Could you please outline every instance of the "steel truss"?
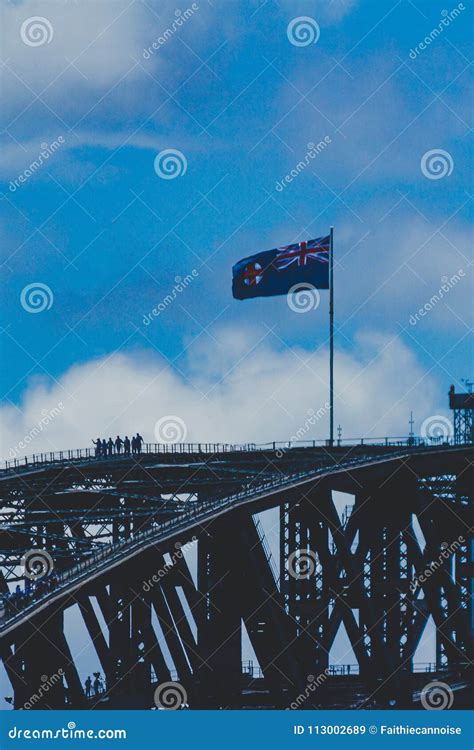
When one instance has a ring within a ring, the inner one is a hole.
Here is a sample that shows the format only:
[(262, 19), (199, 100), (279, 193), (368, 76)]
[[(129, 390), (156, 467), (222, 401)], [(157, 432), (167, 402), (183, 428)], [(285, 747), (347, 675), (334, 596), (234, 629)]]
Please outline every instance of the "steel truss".
[[(101, 544), (120, 545), (138, 531), (157, 528), (162, 519), (177, 516), (194, 502), (227, 495), (229, 488), (255, 487), (256, 502), (233, 509), (158, 543), (84, 583), (58, 602), (46, 605), (1, 638), (1, 656), (13, 689), (16, 709), (33, 700), (34, 708), (152, 707), (155, 686), (174, 679), (184, 688), (192, 708), (288, 707), (409, 707), (423, 678), (416, 673), (415, 656), (430, 616), (436, 627), (436, 674), (451, 686), (462, 706), (472, 635), (470, 507), (474, 474), (468, 450), (460, 448), (371, 465), (369, 447), (365, 467), (336, 471), (347, 459), (347, 451), (289, 451), (283, 466), (275, 452), (200, 458), (178, 457), (168, 466), (156, 466), (148, 459), (101, 470), (99, 465), (75, 467), (7, 479), (2, 485), (5, 512), (0, 544), (3, 551), (1, 586), (4, 592), (23, 576), (20, 559), (30, 548), (46, 548), (60, 571), (85, 558)], [(106, 682), (106, 692), (89, 700), (84, 695), (75, 655), (68, 644), (64, 620), (69, 607), (75, 607), (84, 624)], [(318, 465), (335, 467), (334, 474), (286, 488), (267, 497), (257, 491), (261, 480)], [(339, 674), (331, 654), (341, 626), (346, 631), (352, 652), (341, 659), (343, 664), (358, 662), (352, 673)], [(276, 545), (265, 535), (256, 513), (274, 506)], [(255, 674), (242, 670), (242, 640), (246, 632), (258, 663)], [(194, 572), (176, 544), (184, 545), (197, 537), (197, 568)], [(351, 501), (343, 514), (338, 508), (338, 492), (347, 493)], [(39, 696), (41, 685), (58, 672), (62, 677)]]

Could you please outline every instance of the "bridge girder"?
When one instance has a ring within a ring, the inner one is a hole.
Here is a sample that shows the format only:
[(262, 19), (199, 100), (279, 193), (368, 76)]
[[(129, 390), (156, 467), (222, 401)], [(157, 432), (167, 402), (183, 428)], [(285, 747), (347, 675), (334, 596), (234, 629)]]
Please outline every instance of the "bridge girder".
[[(64, 671), (62, 678), (35, 703), (37, 708), (103, 706), (150, 707), (155, 684), (175, 678), (184, 686), (193, 708), (237, 707), (260, 700), (273, 707), (284, 707), (304, 692), (311, 677), (318, 681), (301, 708), (335, 705), (334, 679), (330, 675), (331, 653), (341, 626), (345, 627), (358, 667), (359, 706), (410, 705), (414, 681), (414, 655), (430, 615), (436, 625), (436, 670), (447, 675), (463, 675), (471, 646), (471, 577), (469, 505), (472, 501), (472, 463), (454, 452), (442, 458), (423, 455), (410, 460), (355, 467), (280, 491), (257, 504), (231, 509), (212, 521), (199, 522), (178, 536), (183, 545), (197, 535), (197, 582), (183, 556), (176, 553), (176, 536), (148, 548), (53, 603), (3, 637), (0, 619), (1, 655), (14, 689), (16, 708), (38, 692), (41, 679), (55, 667)], [(130, 498), (117, 496), (123, 515), (101, 513), (97, 538), (104, 532), (114, 547), (127, 543), (139, 529), (155, 531), (168, 516), (165, 502), (158, 512), (150, 503), (148, 467), (142, 472), (147, 486), (140, 508), (138, 485)], [(107, 692), (95, 701), (86, 701), (64, 626), (64, 612), (75, 604), (107, 680)], [(74, 537), (67, 536), (67, 507), (62, 520), (56, 508), (47, 524), (28, 507), (21, 524), (30, 529), (32, 547), (42, 536), (53, 558), (65, 553), (70, 564), (81, 559), (81, 542), (95, 539), (86, 535), (90, 518), (74, 518)], [(279, 576), (275, 571), (254, 514), (269, 506), (278, 508)], [(263, 676), (242, 675), (242, 632), (246, 631)], [(336, 492), (349, 492), (354, 498), (351, 512), (341, 518), (336, 506)], [(17, 548), (5, 562), (4, 590), (19, 557)], [(218, 496), (211, 481), (196, 492), (199, 502)], [(240, 486), (256, 483), (258, 474), (240, 467)], [(304, 555), (312, 564), (306, 576), (290, 566)], [(276, 474), (277, 457), (272, 455), (263, 475)], [(413, 518), (420, 527), (426, 544), (423, 548)], [(172, 488), (175, 496), (187, 490), (182, 485)], [(158, 581), (146, 587), (158, 572)], [(100, 470), (93, 466), (95, 482)], [(108, 467), (104, 481), (111, 481)]]

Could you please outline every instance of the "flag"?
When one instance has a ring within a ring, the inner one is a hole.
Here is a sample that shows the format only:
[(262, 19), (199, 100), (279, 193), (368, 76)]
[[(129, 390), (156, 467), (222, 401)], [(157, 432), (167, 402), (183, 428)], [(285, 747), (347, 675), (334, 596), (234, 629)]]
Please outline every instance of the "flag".
[(239, 261), (233, 266), (233, 296), (237, 299), (244, 299), (262, 296), (271, 296), (287, 294), (293, 286), (303, 283), (309, 284), (318, 289), (329, 289), (329, 267), (330, 235), (319, 238), (282, 247), (255, 254)]

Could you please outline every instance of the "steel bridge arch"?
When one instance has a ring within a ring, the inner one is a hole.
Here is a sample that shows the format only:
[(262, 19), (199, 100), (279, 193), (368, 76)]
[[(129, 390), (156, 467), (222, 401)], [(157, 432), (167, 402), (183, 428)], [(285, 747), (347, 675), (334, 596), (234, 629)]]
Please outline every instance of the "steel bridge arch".
[[(175, 677), (188, 693), (192, 707), (286, 706), (309, 692), (300, 708), (343, 705), (412, 705), (422, 678), (413, 672), (413, 657), (429, 616), (435, 620), (437, 632), (436, 674), (444, 675), (463, 696), (470, 645), (469, 544), (469, 507), (472, 489), (472, 446), (413, 446), (289, 449), (279, 458), (275, 451), (179, 454), (166, 462), (154, 455), (119, 461), (65, 461), (6, 471), (0, 478), (7, 504), (15, 496), (16, 520), (2, 536), (10, 538), (11, 563), (17, 563), (25, 528), (33, 533), (26, 541), (36, 548), (40, 537), (52, 554), (59, 551), (56, 589), (35, 597), (0, 619), (1, 656), (14, 690), (17, 709), (41, 688), (41, 677), (61, 668), (65, 676), (40, 697), (34, 707), (150, 707), (155, 686)], [(87, 702), (64, 630), (64, 610), (77, 603), (107, 682), (107, 693)], [(254, 515), (270, 506), (280, 508), (280, 576), (277, 580)], [(331, 675), (328, 656), (340, 625), (344, 625), (358, 662), (359, 675)], [(246, 629), (264, 675), (241, 671), (242, 622)], [(318, 566), (307, 576), (292, 575), (286, 562), (296, 550), (317, 556)], [(184, 557), (176, 554), (175, 542), (187, 543), (194, 535), (198, 540), (198, 576), (197, 587)], [(334, 504), (333, 491), (350, 492), (356, 497), (351, 515), (341, 521)], [(97, 523), (109, 532), (112, 544), (92, 540), (83, 533), (89, 509)], [(152, 623), (157, 618), (177, 674), (171, 673)], [(172, 565), (147, 592), (142, 584), (166, 567), (166, 555), (172, 555)], [(413, 514), (420, 520), (427, 547), (422, 550), (411, 522)], [(108, 627), (105, 635), (91, 602), (94, 596)], [(445, 559), (442, 546), (461, 537), (463, 541)], [(421, 583), (417, 579), (440, 557), (440, 566)], [(320, 679), (316, 690), (308, 691), (308, 674)]]

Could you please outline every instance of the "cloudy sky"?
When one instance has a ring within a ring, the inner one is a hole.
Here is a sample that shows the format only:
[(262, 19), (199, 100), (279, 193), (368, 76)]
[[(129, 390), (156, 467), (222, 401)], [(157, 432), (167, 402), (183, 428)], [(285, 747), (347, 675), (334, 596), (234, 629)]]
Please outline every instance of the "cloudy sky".
[[(447, 389), (469, 375), (472, 283), (469, 274), (470, 162), (469, 150), (472, 121), (468, 95), (472, 6), (435, 0), (291, 0), (206, 0), (178, 5), (168, 0), (2, 0), (2, 130), (1, 204), (3, 304), (2, 317), (2, 455), (9, 456), (42, 418), (60, 404), (59, 413), (34, 439), (27, 452), (87, 446), (92, 436), (139, 431), (152, 442), (158, 421), (170, 415), (179, 419), (188, 440), (264, 441), (289, 439), (328, 399), (328, 299), (324, 291), (316, 308), (304, 313), (292, 311), (285, 297), (238, 302), (231, 295), (231, 267), (238, 259), (258, 251), (325, 234), (335, 226), (336, 420), (345, 436), (407, 434), (410, 409), (414, 411), (416, 433), (428, 416), (447, 415)], [(327, 413), (307, 430), (308, 439), (327, 436)], [(328, 143), (315, 158), (308, 158), (309, 143)]]

